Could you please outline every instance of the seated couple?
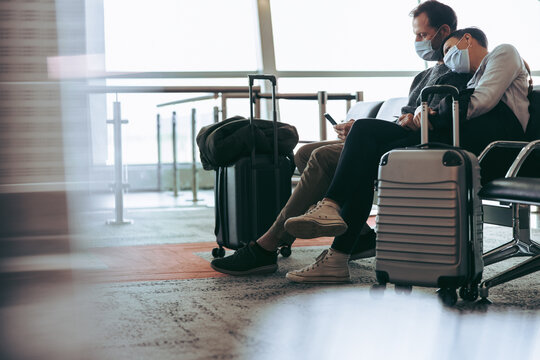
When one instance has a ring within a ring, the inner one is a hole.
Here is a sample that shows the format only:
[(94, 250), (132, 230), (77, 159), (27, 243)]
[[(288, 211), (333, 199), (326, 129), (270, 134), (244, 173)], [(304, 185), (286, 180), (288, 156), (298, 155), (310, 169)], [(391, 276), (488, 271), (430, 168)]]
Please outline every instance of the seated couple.
[[(379, 160), (384, 153), (395, 148), (419, 144), (420, 115), (406, 117), (402, 116), (396, 123), (375, 119), (363, 119), (355, 121), (348, 133), (344, 144), (330, 144), (312, 152), (302, 175), (299, 185), (269, 231), (259, 239), (230, 256), (212, 261), (212, 267), (218, 271), (235, 275), (273, 272), (277, 270), (277, 248), (284, 239), (336, 236), (330, 248), (322, 252), (315, 262), (299, 270), (288, 272), (286, 276), (290, 281), (312, 283), (340, 283), (350, 281), (348, 261), (374, 255), (375, 233), (365, 225), (371, 209)], [(497, 140), (522, 140), (529, 118), (528, 107), (529, 75), (524, 62), (515, 48), (509, 44), (501, 45), (488, 53), (486, 35), (476, 27), (455, 31), (448, 35), (442, 43), (441, 52), (445, 64), (453, 73), (464, 74), (470, 77), (460, 103), (462, 115), (461, 146), (477, 155), (491, 142)], [(430, 140), (451, 143), (451, 107), (446, 98), (429, 101)], [(337, 163), (328, 162), (328, 158), (321, 155), (331, 150), (339, 156)], [(309, 188), (328, 185), (327, 189), (311, 193)], [(296, 157), (302, 165), (302, 151)], [(317, 203), (301, 216), (309, 205)]]

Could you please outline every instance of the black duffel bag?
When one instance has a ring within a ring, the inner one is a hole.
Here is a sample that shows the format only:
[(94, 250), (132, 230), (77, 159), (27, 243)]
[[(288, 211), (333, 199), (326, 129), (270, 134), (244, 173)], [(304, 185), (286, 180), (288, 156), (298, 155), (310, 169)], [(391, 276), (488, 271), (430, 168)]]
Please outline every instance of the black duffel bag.
[[(235, 116), (218, 123), (206, 126), (201, 129), (198, 134), (196, 140), (200, 153), (200, 159), (205, 170), (214, 170), (219, 167), (231, 165), (241, 158), (251, 155), (252, 143), (251, 131), (249, 125), (249, 119), (239, 116)], [(273, 154), (273, 122), (268, 120), (254, 119), (255, 131), (255, 139), (256, 153), (261, 154)], [(287, 156), (291, 154), (299, 139), (297, 131), (295, 127), (289, 124), (278, 122), (278, 154)]]

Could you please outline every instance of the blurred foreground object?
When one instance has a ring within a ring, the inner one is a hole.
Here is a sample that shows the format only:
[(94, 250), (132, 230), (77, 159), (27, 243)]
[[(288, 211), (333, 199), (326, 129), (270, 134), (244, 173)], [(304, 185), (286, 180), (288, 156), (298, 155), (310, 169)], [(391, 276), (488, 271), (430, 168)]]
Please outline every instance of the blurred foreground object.
[[(83, 344), (85, 329), (84, 304), (80, 299), (85, 290), (74, 272), (73, 254), (81, 247), (72, 238), (80, 219), (79, 213), (85, 206), (89, 157), (88, 112), (84, 78), (64, 80), (52, 79), (48, 66), (48, 58), (55, 58), (84, 56), (87, 51), (87, 41), (85, 0), (60, 0), (22, 1), (8, 0), (1, 3), (0, 10), (1, 25), (0, 44), (2, 55), (0, 62), (0, 325), (0, 359), (65, 359), (90, 358)], [(57, 66), (57, 74), (63, 74)]]

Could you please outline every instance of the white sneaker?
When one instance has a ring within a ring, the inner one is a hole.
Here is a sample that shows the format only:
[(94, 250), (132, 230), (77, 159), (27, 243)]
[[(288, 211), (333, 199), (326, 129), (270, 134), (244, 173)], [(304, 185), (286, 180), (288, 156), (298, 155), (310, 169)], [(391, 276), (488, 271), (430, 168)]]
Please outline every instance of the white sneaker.
[(316, 262), (299, 270), (294, 270), (287, 273), (286, 278), (294, 282), (303, 283), (343, 283), (350, 282), (350, 277), (348, 263), (349, 255), (330, 248), (330, 249), (325, 250), (316, 258)]
[(285, 222), (284, 226), (286, 231), (297, 238), (307, 239), (325, 236), (337, 236), (343, 234), (347, 229), (347, 225), (339, 214), (340, 210), (339, 206), (329, 201), (322, 200), (317, 203), (317, 205), (311, 208), (303, 215), (290, 218)]

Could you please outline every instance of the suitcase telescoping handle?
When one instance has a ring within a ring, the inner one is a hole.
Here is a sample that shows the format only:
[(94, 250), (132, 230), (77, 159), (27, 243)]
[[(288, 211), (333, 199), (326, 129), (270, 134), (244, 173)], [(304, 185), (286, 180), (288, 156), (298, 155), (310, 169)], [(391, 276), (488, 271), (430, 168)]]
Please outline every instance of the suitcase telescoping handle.
[(453, 143), (455, 147), (459, 147), (460, 140), (459, 137), (459, 103), (457, 99), (459, 91), (456, 87), (449, 85), (431, 85), (433, 86), (428, 86), (422, 89), (421, 94), (421, 144), (425, 144), (429, 142), (428, 135), (428, 105), (427, 100), (429, 95), (434, 94), (448, 94), (452, 96), (453, 100), (452, 112), (453, 124)]
[[(453, 124), (453, 132), (454, 146), (459, 148), (459, 102), (457, 98), (459, 94), (459, 90), (455, 87), (450, 85), (434, 85), (423, 88), (421, 92), (422, 111), (421, 114), (421, 131), (422, 143), (427, 143), (428, 137), (428, 108), (427, 99), (430, 94), (448, 94), (452, 96), (453, 100), (452, 112)], [(474, 276), (476, 266), (475, 261), (474, 233), (476, 228), (474, 224), (475, 220), (474, 215), (474, 201), (475, 195), (473, 191), (472, 175), (466, 177), (467, 181), (467, 188), (469, 193), (468, 198), (467, 210), (469, 214), (468, 218), (469, 240), (469, 259), (468, 263), (470, 267), (469, 271), (470, 277)], [(465, 161), (467, 174), (472, 174), (472, 166), (469, 161)], [(474, 281), (476, 279), (471, 278), (470, 281)]]
[(269, 80), (272, 84), (272, 106), (273, 112), (272, 116), (273, 124), (273, 158), (274, 170), (275, 192), (275, 199), (276, 217), (279, 212), (280, 206), (280, 183), (278, 149), (277, 107), (276, 100), (276, 91), (277, 81), (275, 75), (252, 74), (248, 75), (249, 83), (249, 90), (250, 117), (249, 119), (250, 123), (252, 144), (251, 155), (251, 177), (253, 218), (252, 221), (252, 234), (254, 239), (258, 238), (257, 233), (258, 226), (257, 221), (257, 211), (258, 207), (256, 194), (257, 184), (255, 165), (255, 137), (254, 114), (254, 103), (253, 90), (254, 80)]
[[(249, 120), (251, 129), (251, 136), (254, 142), (255, 138), (255, 135), (253, 123), (254, 115), (253, 107), (254, 103), (253, 90), (254, 80), (269, 80), (272, 84), (272, 103), (273, 115), (272, 113), (274, 135), (273, 138), (274, 152), (273, 150), (274, 158), (274, 165), (277, 169), (278, 165), (278, 145), (277, 126), (276, 93), (276, 89), (277, 81), (275, 75), (257, 75), (253, 74), (248, 76), (249, 82), (250, 116)], [(253, 143), (251, 154), (252, 161), (254, 161), (255, 155), (255, 143)]]

